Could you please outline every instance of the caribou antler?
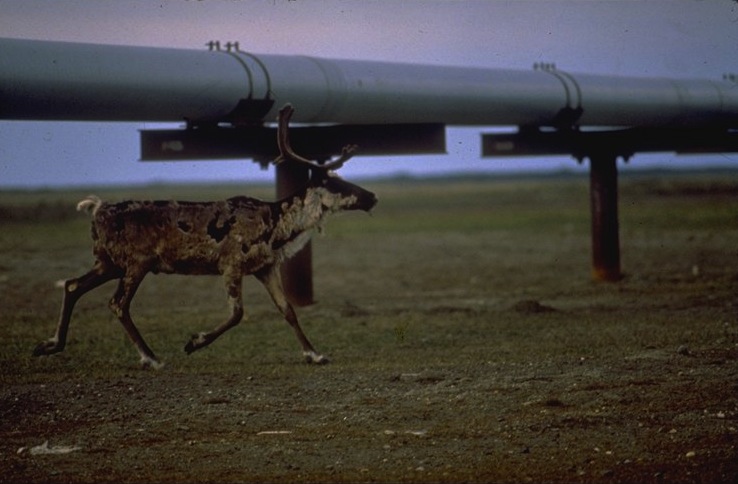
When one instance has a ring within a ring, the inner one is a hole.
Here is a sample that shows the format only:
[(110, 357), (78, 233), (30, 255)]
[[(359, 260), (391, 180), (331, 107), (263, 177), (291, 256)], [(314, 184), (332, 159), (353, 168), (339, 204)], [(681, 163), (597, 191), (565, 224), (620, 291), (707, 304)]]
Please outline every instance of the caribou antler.
[(295, 153), (291, 146), (289, 138), (289, 122), (295, 109), (288, 103), (279, 111), (278, 126), (278, 145), (280, 154), (274, 161), (275, 165), (283, 162), (289, 160), (310, 165), (311, 167), (323, 170), (337, 170), (354, 155), (358, 147), (357, 145), (347, 145), (342, 148), (341, 155), (334, 160), (321, 164), (303, 157)]

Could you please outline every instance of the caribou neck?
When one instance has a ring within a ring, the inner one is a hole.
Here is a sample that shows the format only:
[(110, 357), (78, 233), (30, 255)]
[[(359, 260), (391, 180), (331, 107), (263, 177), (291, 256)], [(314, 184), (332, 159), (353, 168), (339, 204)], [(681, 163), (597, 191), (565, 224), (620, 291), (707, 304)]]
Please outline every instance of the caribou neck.
[(293, 239), (303, 232), (309, 232), (315, 229), (320, 229), (322, 220), (328, 212), (327, 208), (323, 203), (320, 188), (308, 185), (300, 191), (275, 203), (275, 225), (273, 235), (273, 241), (287, 241)]

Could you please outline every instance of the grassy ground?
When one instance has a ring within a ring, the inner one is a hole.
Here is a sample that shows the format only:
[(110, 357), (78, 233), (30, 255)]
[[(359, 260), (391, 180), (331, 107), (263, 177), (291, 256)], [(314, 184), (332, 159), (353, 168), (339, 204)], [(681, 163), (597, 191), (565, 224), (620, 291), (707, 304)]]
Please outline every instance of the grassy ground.
[[(381, 199), (373, 214), (343, 214), (328, 222), (325, 235), (314, 239), (315, 305), (297, 310), (303, 327), (315, 346), (333, 360), (327, 367), (303, 365), (297, 342), (259, 285), (249, 278), (244, 289), (249, 319), (204, 350), (188, 356), (181, 351), (190, 334), (215, 327), (226, 315), (225, 296), (218, 277), (148, 276), (133, 304), (133, 315), (142, 334), (167, 365), (159, 372), (138, 371), (136, 353), (106, 305), (113, 290), (112, 282), (88, 294), (77, 306), (66, 351), (53, 357), (31, 358), (33, 346), (52, 335), (61, 295), (54, 281), (84, 273), (91, 265), (88, 218), (72, 209), (85, 192), (0, 192), (0, 320), (5, 336), (0, 352), (0, 482), (268, 482), (280, 480), (320, 482), (492, 482), (729, 482), (738, 477), (738, 367), (736, 363), (738, 339), (738, 178), (734, 173), (622, 176), (620, 198), (623, 281), (597, 284), (591, 280), (587, 179), (572, 177), (363, 183)], [(103, 198), (217, 199), (242, 193), (270, 198), (269, 187), (149, 187), (97, 191)], [(30, 449), (44, 442), (78, 449), (66, 455), (34, 455)]]

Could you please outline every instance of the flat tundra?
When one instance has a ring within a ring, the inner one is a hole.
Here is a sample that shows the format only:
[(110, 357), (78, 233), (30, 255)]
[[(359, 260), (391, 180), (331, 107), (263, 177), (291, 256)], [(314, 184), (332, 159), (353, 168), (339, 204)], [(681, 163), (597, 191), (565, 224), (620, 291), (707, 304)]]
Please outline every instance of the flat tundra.
[(327, 363), (327, 358), (317, 352), (301, 329), (295, 311), (284, 294), (280, 273), (280, 265), (304, 246), (329, 213), (347, 210), (371, 210), (378, 200), (374, 194), (339, 177), (333, 172), (354, 154), (355, 146), (347, 146), (337, 160), (321, 165), (295, 154), (289, 144), (288, 125), (293, 109), (288, 105), (279, 111), (278, 142), (280, 154), (274, 163), (302, 163), (310, 166), (310, 179), (304, 188), (282, 200), (269, 202), (243, 196), (212, 202), (156, 201), (127, 201), (109, 204), (92, 195), (79, 202), (77, 210), (87, 210), (92, 216), (93, 253), (96, 259), (93, 268), (82, 276), (64, 281), (64, 293), (60, 316), (55, 336), (35, 347), (34, 356), (50, 355), (64, 350), (74, 304), (87, 292), (111, 280), (118, 279), (118, 286), (109, 304), (140, 354), (142, 367), (159, 368), (161, 363), (139, 333), (130, 315), (130, 304), (141, 282), (148, 273), (195, 275), (223, 275), (230, 311), (229, 318), (211, 331), (193, 335), (184, 348), (188, 354), (207, 346), (229, 329), (237, 325), (243, 319), (242, 277), (253, 274), (266, 288), (274, 303), (294, 330), (306, 359), (309, 363)]

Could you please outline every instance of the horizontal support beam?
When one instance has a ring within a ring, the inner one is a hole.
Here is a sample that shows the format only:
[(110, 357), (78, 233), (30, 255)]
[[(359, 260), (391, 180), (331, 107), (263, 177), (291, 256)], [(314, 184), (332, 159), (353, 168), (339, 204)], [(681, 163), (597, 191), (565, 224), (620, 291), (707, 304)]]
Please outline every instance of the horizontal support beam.
[[(292, 147), (303, 156), (318, 160), (324, 160), (341, 152), (346, 144), (358, 144), (357, 156), (429, 154), (446, 154), (445, 126), (441, 124), (403, 124), (399, 125), (342, 125), (299, 127), (289, 128)], [(249, 158), (259, 161), (273, 160), (278, 154), (276, 128), (256, 126), (252, 127), (222, 127), (170, 130), (141, 130), (141, 161), (165, 161), (211, 159), (242, 159)]]
[(632, 128), (617, 130), (585, 131), (574, 130), (566, 131), (541, 131), (537, 129), (523, 129), (517, 133), (489, 134), (482, 134), (482, 157), (538, 156), (553, 155), (571, 155), (579, 159), (602, 152), (628, 159), (636, 153), (649, 152), (673, 152), (684, 154), (738, 152), (738, 131), (718, 128)]

